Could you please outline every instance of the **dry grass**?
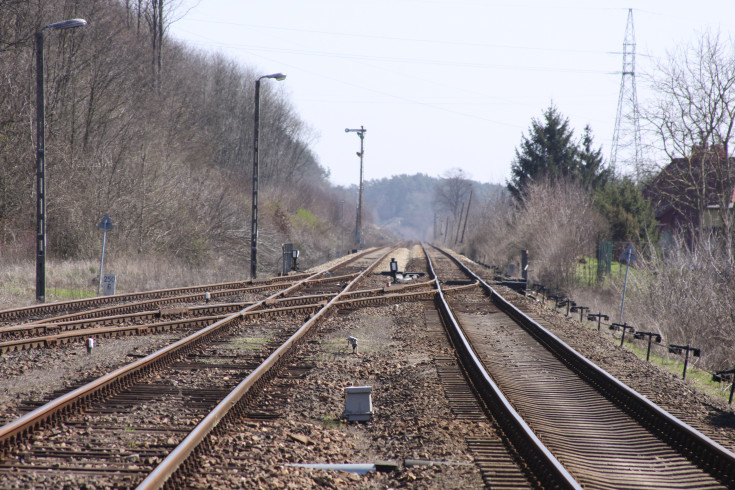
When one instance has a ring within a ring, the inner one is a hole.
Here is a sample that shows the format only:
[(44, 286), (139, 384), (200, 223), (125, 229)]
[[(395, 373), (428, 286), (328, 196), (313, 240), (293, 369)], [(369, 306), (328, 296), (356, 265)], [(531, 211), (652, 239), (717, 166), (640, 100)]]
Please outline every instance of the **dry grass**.
[[(181, 263), (172, 263), (160, 259), (141, 258), (133, 260), (106, 260), (104, 270), (105, 274), (116, 274), (116, 293), (124, 293), (192, 285), (243, 280), (249, 277), (249, 264), (236, 264), (220, 262), (197, 268), (193, 268)], [(52, 302), (83, 298), (97, 295), (99, 280), (99, 261), (78, 260), (76, 261), (48, 261), (46, 271), (46, 302)], [(0, 309), (26, 306), (35, 304), (35, 262), (28, 260), (0, 264)]]

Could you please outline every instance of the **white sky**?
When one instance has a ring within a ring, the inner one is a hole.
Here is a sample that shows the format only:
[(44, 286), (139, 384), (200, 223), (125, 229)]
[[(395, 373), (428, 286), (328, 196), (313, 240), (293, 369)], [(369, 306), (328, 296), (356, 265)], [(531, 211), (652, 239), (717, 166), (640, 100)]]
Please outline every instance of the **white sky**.
[(317, 135), (312, 148), (336, 185), (357, 184), (359, 177), (359, 139), (355, 133), (345, 134), (345, 128), (365, 127), (365, 180), (421, 172), (437, 177), (458, 166), (478, 182), (505, 183), (515, 151), (534, 118), (540, 118), (552, 100), (579, 138), (586, 123), (591, 125), (597, 146), (601, 146), (606, 162), (609, 156), (621, 80), (622, 52), (628, 9), (633, 7), (637, 52), (638, 96), (641, 106), (650, 96), (641, 80), (652, 59), (696, 38), (705, 29), (719, 30), (725, 36), (735, 35), (735, 0), (686, 0), (610, 2), (528, 0), (499, 2), (487, 0), (282, 0), (278, 1), (184, 0), (194, 7), (171, 27), (171, 35), (201, 49), (223, 53), (262, 74), (284, 72), (289, 76), (284, 82), (266, 81), (285, 91), (299, 116)]

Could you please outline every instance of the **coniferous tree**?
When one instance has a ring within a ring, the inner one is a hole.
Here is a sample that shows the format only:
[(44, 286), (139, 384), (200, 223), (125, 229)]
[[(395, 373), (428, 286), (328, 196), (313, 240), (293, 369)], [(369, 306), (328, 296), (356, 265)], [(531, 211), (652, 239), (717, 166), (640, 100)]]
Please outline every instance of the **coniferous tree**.
[(581, 181), (585, 188), (589, 190), (602, 188), (612, 177), (612, 173), (610, 169), (603, 167), (602, 151), (600, 147), (593, 149), (593, 139), (591, 127), (587, 125), (584, 130), (584, 134), (580, 143), (579, 153)]
[(575, 141), (573, 130), (569, 126), (569, 121), (561, 115), (555, 106), (551, 105), (543, 114), (543, 120), (533, 119), (528, 136), (523, 135), (520, 148), (516, 150), (516, 157), (511, 166), (512, 177), (507, 183), (507, 188), (516, 200), (521, 200), (527, 186), (533, 183), (552, 183), (561, 179), (569, 179), (580, 182), (587, 190), (600, 189), (611, 177), (611, 172), (604, 167), (601, 148), (595, 149), (590, 125), (585, 127), (583, 136), (579, 142)]
[(573, 132), (569, 127), (568, 119), (564, 118), (552, 104), (543, 114), (543, 120), (533, 119), (528, 137), (522, 135), (521, 148), (516, 150), (516, 156), (511, 168), (512, 177), (507, 184), (508, 189), (515, 199), (520, 200), (527, 186), (535, 182), (541, 183), (545, 180), (552, 182), (562, 177), (578, 175), (580, 165), (578, 155), (579, 151), (573, 139)]

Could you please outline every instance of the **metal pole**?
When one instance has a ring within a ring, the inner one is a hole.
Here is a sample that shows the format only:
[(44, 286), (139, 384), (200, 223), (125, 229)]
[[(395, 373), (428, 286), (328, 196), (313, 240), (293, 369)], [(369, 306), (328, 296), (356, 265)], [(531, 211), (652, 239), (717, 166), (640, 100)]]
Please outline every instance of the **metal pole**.
[(98, 296), (102, 295), (101, 294), (102, 283), (103, 277), (103, 271), (104, 259), (106, 243), (106, 237), (107, 229), (105, 226), (103, 236), (103, 242), (101, 259), (100, 270), (100, 275), (98, 289)]
[(363, 191), (364, 187), (363, 178), (363, 166), (364, 144), (364, 127), (361, 125), (361, 129), (358, 133), (360, 140), (360, 173), (359, 190), (358, 207), (357, 218), (356, 237), (358, 248), (363, 243), (362, 232), (362, 213)]
[(261, 80), (257, 79), (255, 83), (254, 129), (253, 148), (253, 166), (252, 189), (252, 207), (251, 230), (251, 240), (250, 275), (251, 279), (257, 278), (257, 247), (258, 225), (257, 221), (258, 217), (258, 165), (259, 122), (259, 97)]
[(466, 213), (465, 214), (465, 218), (464, 225), (461, 237), (460, 243), (463, 243), (468, 219), (468, 216), (470, 211), (470, 207), (473, 195), (473, 189), (471, 189), (470, 195), (468, 200)]
[(340, 200), (341, 206), (341, 218), (340, 222), (341, 236), (340, 253), (344, 253), (344, 222), (343, 224), (344, 218), (344, 206), (345, 200)]
[(358, 154), (360, 158), (360, 177), (359, 184), (358, 203), (356, 213), (355, 236), (355, 240), (358, 247), (364, 243), (362, 235), (362, 206), (364, 185), (363, 180), (363, 170), (364, 142), (364, 138), (366, 130), (363, 125), (358, 129), (345, 128), (345, 132), (356, 132), (360, 139), (360, 151)]
[(83, 19), (72, 19), (47, 25), (35, 33), (36, 53), (36, 82), (37, 108), (36, 135), (37, 139), (36, 162), (37, 222), (36, 232), (37, 236), (36, 243), (36, 300), (41, 303), (45, 302), (46, 282), (46, 247), (47, 243), (46, 230), (46, 205), (45, 156), (45, 107), (44, 74), (44, 29), (68, 29), (80, 27), (88, 23)]
[(280, 81), (285, 79), (286, 75), (282, 73), (276, 73), (259, 77), (255, 82), (255, 88), (254, 127), (253, 150), (253, 171), (252, 194), (251, 242), (251, 260), (250, 275), (251, 279), (257, 278), (257, 265), (258, 209), (258, 196), (259, 180), (258, 176), (259, 154), (259, 141), (260, 83), (263, 78), (268, 78)]
[(37, 202), (36, 277), (36, 297), (38, 302), (45, 303), (46, 279), (45, 275), (46, 253), (46, 207), (45, 196), (46, 192), (45, 171), (45, 112), (44, 89), (44, 33), (42, 29), (35, 34), (37, 67), (36, 71), (37, 109), (37, 123), (36, 180)]
[(622, 293), (622, 297), (620, 315), (619, 323), (623, 323), (623, 319), (624, 303), (626, 291), (628, 275), (629, 268), (630, 262), (630, 256), (626, 261), (626, 269), (624, 283), (624, 288)]

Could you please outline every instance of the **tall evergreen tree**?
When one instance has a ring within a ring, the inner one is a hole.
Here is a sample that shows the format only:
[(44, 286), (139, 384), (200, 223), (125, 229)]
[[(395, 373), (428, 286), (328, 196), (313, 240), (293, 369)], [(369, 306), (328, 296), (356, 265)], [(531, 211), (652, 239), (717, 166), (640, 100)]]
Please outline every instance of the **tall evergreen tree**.
[(610, 169), (603, 167), (602, 148), (593, 149), (593, 139), (591, 127), (588, 125), (585, 127), (579, 150), (580, 170), (580, 177), (584, 186), (589, 190), (602, 188), (612, 177), (612, 173)]
[(512, 177), (507, 185), (509, 191), (517, 200), (521, 199), (527, 185), (545, 180), (554, 181), (562, 177), (575, 176), (579, 173), (578, 147), (573, 140), (573, 132), (569, 127), (568, 119), (564, 118), (552, 104), (543, 114), (543, 120), (533, 119), (528, 138), (523, 134), (520, 149), (516, 149), (516, 156), (511, 168)]
[(527, 137), (523, 134), (520, 149), (516, 149), (516, 156), (511, 168), (512, 177), (507, 183), (507, 188), (516, 200), (521, 200), (527, 186), (532, 183), (545, 181), (550, 183), (563, 178), (579, 181), (588, 191), (602, 188), (611, 177), (610, 171), (604, 168), (601, 148), (594, 148), (592, 131), (589, 125), (585, 127), (583, 136), (579, 142), (575, 141), (573, 130), (569, 126), (569, 121), (560, 114), (556, 107), (552, 105), (543, 113), (543, 120), (533, 120)]

